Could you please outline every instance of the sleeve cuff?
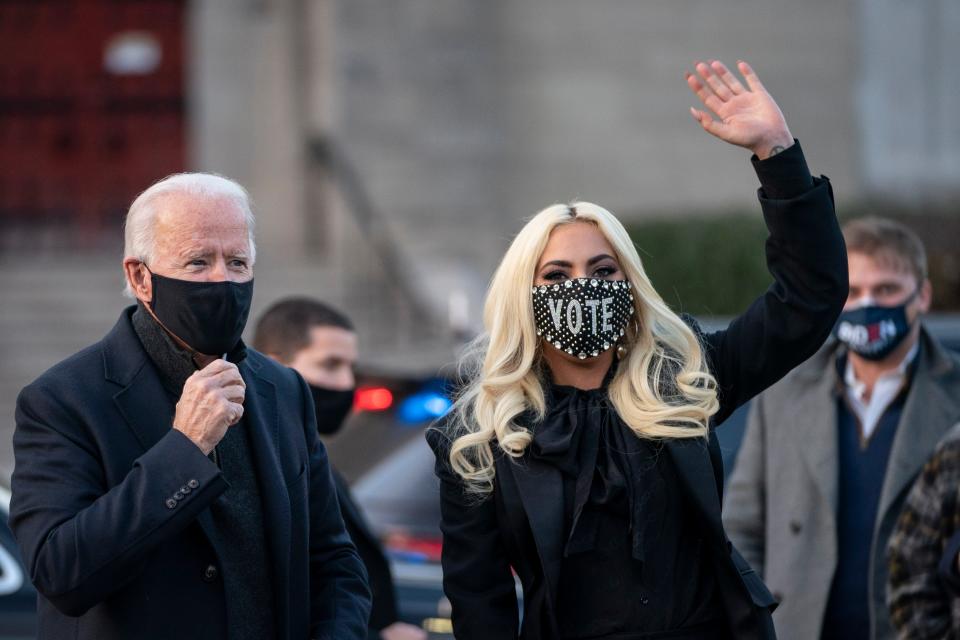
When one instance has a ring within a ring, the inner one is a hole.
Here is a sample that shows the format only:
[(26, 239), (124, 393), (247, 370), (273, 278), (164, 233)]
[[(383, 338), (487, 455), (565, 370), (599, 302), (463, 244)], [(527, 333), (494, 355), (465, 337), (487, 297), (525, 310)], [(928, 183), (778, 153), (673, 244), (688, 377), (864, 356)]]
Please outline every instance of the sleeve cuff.
[(782, 152), (763, 160), (754, 155), (751, 160), (761, 185), (761, 191), (766, 198), (773, 199), (790, 199), (800, 195), (813, 187), (814, 183), (799, 142), (795, 139), (794, 144)]
[(957, 557), (960, 552), (960, 532), (956, 532), (948, 541), (945, 547), (938, 566), (938, 573), (942, 581), (954, 595), (960, 594), (960, 573), (958, 569)]

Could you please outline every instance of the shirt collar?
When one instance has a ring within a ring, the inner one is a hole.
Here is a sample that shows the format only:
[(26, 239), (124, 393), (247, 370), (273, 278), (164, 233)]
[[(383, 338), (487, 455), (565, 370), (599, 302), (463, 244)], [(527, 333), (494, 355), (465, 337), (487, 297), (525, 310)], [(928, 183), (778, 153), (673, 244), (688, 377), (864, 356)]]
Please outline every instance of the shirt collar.
[[(906, 378), (908, 369), (918, 354), (920, 345), (919, 339), (905, 355), (896, 368), (881, 375), (879, 379), (902, 379)], [(849, 388), (854, 391), (857, 397), (862, 397), (866, 387), (865, 383), (857, 379), (850, 357), (847, 355), (844, 374), (844, 384)]]

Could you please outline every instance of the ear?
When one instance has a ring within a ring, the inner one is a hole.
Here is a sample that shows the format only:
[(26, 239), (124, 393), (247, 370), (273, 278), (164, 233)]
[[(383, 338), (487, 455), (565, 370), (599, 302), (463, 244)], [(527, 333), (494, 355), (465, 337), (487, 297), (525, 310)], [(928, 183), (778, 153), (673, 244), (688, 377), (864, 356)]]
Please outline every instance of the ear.
[(124, 271), (127, 282), (137, 299), (147, 304), (152, 301), (152, 281), (148, 270), (143, 262), (136, 258), (129, 257), (124, 259), (123, 264)]
[(925, 279), (920, 289), (917, 299), (920, 313), (924, 314), (928, 313), (932, 304), (932, 285), (929, 279)]

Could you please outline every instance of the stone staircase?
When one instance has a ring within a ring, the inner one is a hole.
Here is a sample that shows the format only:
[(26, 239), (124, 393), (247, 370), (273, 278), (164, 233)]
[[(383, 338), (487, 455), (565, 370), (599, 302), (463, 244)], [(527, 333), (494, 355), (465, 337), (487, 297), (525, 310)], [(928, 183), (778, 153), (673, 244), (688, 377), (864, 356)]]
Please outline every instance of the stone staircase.
[(50, 259), (42, 255), (7, 253), (0, 257), (0, 297), (2, 308), (0, 315), (0, 392), (0, 481), (7, 479), (14, 468), (10, 440), (13, 432), (15, 400), (20, 389), (52, 365), (103, 336), (115, 323), (122, 308), (130, 302), (122, 295), (120, 262), (117, 256), (93, 255), (77, 257)]

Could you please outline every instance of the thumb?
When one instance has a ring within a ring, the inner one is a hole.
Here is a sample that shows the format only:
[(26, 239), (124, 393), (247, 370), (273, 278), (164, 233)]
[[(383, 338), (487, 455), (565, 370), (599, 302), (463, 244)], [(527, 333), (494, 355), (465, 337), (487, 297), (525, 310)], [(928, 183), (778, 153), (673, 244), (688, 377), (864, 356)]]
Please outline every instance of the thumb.
[(726, 125), (720, 121), (714, 120), (709, 114), (691, 107), (690, 111), (692, 116), (701, 126), (704, 130), (718, 138), (724, 139), (723, 132), (726, 127)]

